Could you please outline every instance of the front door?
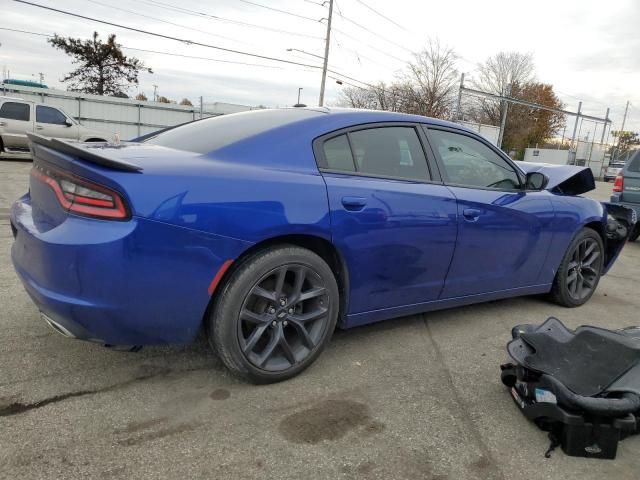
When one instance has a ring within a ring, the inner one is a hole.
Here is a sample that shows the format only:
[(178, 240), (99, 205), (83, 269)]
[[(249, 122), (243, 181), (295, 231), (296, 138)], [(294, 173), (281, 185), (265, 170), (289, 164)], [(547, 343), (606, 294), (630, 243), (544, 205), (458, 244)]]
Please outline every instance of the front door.
[(56, 108), (42, 105), (36, 105), (36, 133), (48, 137), (68, 139), (78, 139), (78, 125), (71, 121), (63, 112)]
[(451, 298), (488, 293), (536, 285), (550, 245), (552, 234), (551, 226), (554, 216), (552, 205), (547, 191), (537, 192), (527, 191), (521, 186), (522, 179), (513, 164), (481, 139), (471, 134), (450, 130), (429, 128), (428, 132), (431, 145), (436, 154), (444, 181), (457, 200), (458, 210), (458, 236), (456, 248), (441, 298)]
[(430, 173), (423, 145), (426, 140), (423, 133), (412, 124), (361, 128), (319, 139), (314, 146), (327, 187), (334, 243), (343, 254), (350, 274), (349, 314), (355, 314), (431, 301), (438, 299), (452, 257), (456, 236), (456, 202), (453, 194)]

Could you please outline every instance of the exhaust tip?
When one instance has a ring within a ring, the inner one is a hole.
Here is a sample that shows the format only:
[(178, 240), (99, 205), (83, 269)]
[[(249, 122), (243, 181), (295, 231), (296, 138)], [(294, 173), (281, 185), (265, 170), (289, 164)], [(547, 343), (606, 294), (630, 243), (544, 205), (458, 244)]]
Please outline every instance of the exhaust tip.
[(53, 330), (62, 335), (68, 338), (78, 338), (73, 333), (63, 326), (55, 321), (45, 314), (41, 312), (41, 317)]

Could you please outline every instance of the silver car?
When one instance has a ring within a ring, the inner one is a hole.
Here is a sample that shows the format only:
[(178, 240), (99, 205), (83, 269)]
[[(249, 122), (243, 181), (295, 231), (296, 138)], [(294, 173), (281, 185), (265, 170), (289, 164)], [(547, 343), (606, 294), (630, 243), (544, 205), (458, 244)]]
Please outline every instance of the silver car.
[(27, 153), (29, 149), (27, 133), (36, 133), (48, 137), (97, 142), (110, 142), (115, 140), (115, 134), (108, 132), (90, 129), (80, 124), (60, 108), (49, 105), (40, 104), (18, 98), (0, 96), (0, 153), (8, 156)]

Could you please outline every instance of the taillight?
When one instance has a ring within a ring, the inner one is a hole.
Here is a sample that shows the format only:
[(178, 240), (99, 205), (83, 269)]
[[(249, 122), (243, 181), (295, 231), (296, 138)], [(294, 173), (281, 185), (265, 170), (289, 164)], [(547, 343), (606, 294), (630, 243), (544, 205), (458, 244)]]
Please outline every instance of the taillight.
[(613, 192), (621, 192), (623, 191), (624, 183), (624, 178), (622, 175), (618, 175), (615, 180), (613, 187)]
[(119, 220), (127, 220), (130, 215), (120, 194), (108, 188), (78, 177), (39, 165), (34, 165), (31, 171), (31, 175), (38, 180), (48, 185), (54, 192), (59, 202), (64, 209), (74, 213), (95, 218)]

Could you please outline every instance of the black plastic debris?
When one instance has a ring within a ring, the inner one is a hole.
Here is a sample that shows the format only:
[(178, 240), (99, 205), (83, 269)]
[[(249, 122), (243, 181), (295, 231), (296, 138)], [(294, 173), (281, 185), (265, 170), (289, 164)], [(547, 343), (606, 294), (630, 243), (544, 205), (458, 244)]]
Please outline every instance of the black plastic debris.
[(521, 412), (543, 430), (549, 432), (550, 446), (545, 456), (549, 457), (554, 448), (559, 447), (569, 456), (609, 459), (615, 458), (619, 441), (639, 431), (638, 418), (640, 414), (640, 326), (614, 331), (584, 325), (574, 331), (567, 328), (558, 319), (551, 317), (540, 325), (520, 325), (512, 329), (512, 340), (506, 347), (513, 362), (501, 366), (501, 378)]

